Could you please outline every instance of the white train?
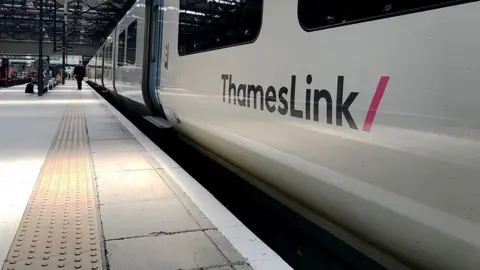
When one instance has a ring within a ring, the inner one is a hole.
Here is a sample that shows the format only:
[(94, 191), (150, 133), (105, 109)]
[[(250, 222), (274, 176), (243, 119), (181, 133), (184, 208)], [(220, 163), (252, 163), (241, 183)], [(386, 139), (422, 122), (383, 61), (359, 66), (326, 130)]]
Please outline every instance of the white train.
[(126, 100), (145, 116), (166, 117), (174, 128), (188, 140), (289, 206), (389, 268), (395, 268), (397, 262), (415, 268), (438, 269), (480, 269), (480, 36), (476, 34), (480, 20), (480, 3), (476, 1), (454, 1), (436, 0), (371, 2), (296, 0), (138, 0), (88, 64), (89, 77)]

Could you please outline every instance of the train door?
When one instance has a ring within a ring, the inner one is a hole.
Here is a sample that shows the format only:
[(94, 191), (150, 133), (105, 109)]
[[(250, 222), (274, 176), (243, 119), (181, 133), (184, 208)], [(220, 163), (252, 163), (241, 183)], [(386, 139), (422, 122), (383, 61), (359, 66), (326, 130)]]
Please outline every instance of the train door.
[[(93, 75), (93, 80), (96, 84), (97, 80), (97, 55), (95, 55), (94, 58), (94, 63), (93, 67), (94, 67)], [(90, 69), (90, 73), (91, 73), (91, 67)], [(88, 74), (91, 76), (93, 74)], [(92, 79), (92, 78), (88, 78), (91, 79)]]
[[(170, 41), (172, 33), (173, 28), (173, 24), (163, 24), (162, 31), (162, 41), (159, 45), (158, 70), (157, 75), (156, 90), (158, 98), (161, 99), (161, 93), (163, 89), (165, 82), (166, 72), (168, 71), (169, 53)], [(164, 9), (162, 20), (166, 21), (173, 20), (167, 16), (172, 16), (172, 14), (167, 14), (166, 11), (168, 9)]]
[(108, 46), (102, 46), (101, 51), (101, 55), (100, 78), (101, 84), (104, 88), (104, 83), (105, 65), (105, 58), (106, 52), (105, 54), (106, 48)]
[(116, 88), (115, 86), (117, 67), (118, 58), (117, 60), (118, 54), (118, 38), (117, 34), (118, 30), (118, 24), (117, 26), (114, 30), (112, 41), (112, 53), (111, 58), (112, 56), (111, 65), (111, 82), (113, 89), (116, 93), (118, 93)]
[(147, 57), (145, 62), (146, 66), (147, 75), (144, 81), (145, 88), (144, 89), (144, 97), (154, 115), (162, 115), (163, 111), (160, 104), (156, 89), (160, 84), (160, 65), (162, 56), (161, 52), (163, 31), (163, 8), (164, 0), (151, 0), (147, 9), (147, 20), (148, 24), (147, 28), (148, 34), (148, 38), (146, 43)]

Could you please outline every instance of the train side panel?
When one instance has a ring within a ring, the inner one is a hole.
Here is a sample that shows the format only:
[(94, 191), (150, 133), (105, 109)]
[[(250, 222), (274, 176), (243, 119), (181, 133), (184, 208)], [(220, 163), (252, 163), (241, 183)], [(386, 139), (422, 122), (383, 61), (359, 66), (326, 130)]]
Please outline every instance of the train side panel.
[(113, 66), (114, 54), (113, 56), (114, 44), (114, 37), (115, 29), (107, 38), (104, 44), (105, 49), (104, 50), (104, 56), (105, 60), (104, 61), (102, 82), (104, 87), (113, 92), (114, 92), (113, 81), (113, 72), (114, 74)]
[(95, 70), (94, 74), (93, 74), (95, 78), (95, 82), (100, 85), (102, 85), (103, 67), (102, 69), (103, 61), (103, 45), (99, 50), (99, 51), (96, 55)]
[[(178, 131), (322, 216), (415, 266), (439, 269), (473, 269), (480, 264), (480, 192), (479, 172), (480, 152), (479, 90), (480, 58), (477, 52), (480, 47), (480, 37), (474, 34), (479, 23), (480, 4), (476, 2), (317, 31), (307, 32), (300, 26), (297, 15), (297, 1), (281, 0), (264, 0), (261, 32), (255, 42), (247, 44), (182, 56), (178, 55), (178, 27), (164, 33), (169, 49), (168, 68), (163, 71), (160, 98), (167, 115)], [(178, 25), (178, 1), (169, 0), (165, 20), (174, 25)]]
[(120, 22), (116, 30), (116, 46), (117, 44), (115, 59), (115, 89), (119, 95), (125, 97), (145, 106), (145, 104), (142, 93), (142, 77), (143, 55), (145, 20), (145, 1), (137, 1)]

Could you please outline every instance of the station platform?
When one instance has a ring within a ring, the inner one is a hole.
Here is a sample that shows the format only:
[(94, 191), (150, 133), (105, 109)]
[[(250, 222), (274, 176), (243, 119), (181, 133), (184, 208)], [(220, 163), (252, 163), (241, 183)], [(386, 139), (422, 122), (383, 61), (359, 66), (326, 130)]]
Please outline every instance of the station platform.
[(113, 270), (154, 269), (168, 270), (187, 269), (243, 270), (252, 269), (291, 269), (281, 258), (251, 232), (209, 193), (114, 108), (84, 82), (82, 91), (76, 90), (76, 81), (67, 81), (65, 85), (58, 86), (41, 97), (36, 94), (24, 94), (24, 84), (0, 90), (0, 254), (2, 270), (35, 269), (109, 269)]

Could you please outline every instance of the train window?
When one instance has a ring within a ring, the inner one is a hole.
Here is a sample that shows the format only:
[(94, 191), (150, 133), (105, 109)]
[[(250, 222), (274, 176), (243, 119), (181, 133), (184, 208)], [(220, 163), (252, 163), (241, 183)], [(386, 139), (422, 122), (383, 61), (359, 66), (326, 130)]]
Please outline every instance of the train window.
[(179, 55), (186, 55), (199, 52), (223, 48), (229, 46), (239, 45), (255, 41), (261, 29), (262, 18), (263, 0), (180, 0), (178, 51)]
[(111, 45), (107, 44), (104, 47), (104, 68), (107, 68), (108, 66), (109, 56), (110, 52), (109, 51), (109, 46)]
[(298, 0), (298, 18), (301, 25), (306, 31), (317, 30), (330, 27), (345, 25), (394, 16), (431, 9), (468, 2), (465, 0), (426, 0), (410, 1), (394, 0), (372, 1), (334, 0)]
[(125, 47), (125, 30), (121, 32), (119, 36), (118, 46), (117, 59), (117, 64), (118, 66), (122, 66), (124, 65)]
[[(103, 68), (103, 57), (104, 59), (103, 47), (102, 50), (100, 53), (100, 55), (97, 60), (96, 65), (100, 70)], [(97, 76), (99, 75), (101, 74), (97, 74)]]
[(135, 20), (135, 21), (131, 23), (127, 29), (127, 33), (128, 37), (127, 38), (127, 46), (126, 63), (128, 64), (135, 65), (136, 49), (137, 26), (137, 20)]
[(110, 69), (113, 65), (113, 43), (110, 43), (107, 47), (107, 58), (106, 56), (108, 64)]

